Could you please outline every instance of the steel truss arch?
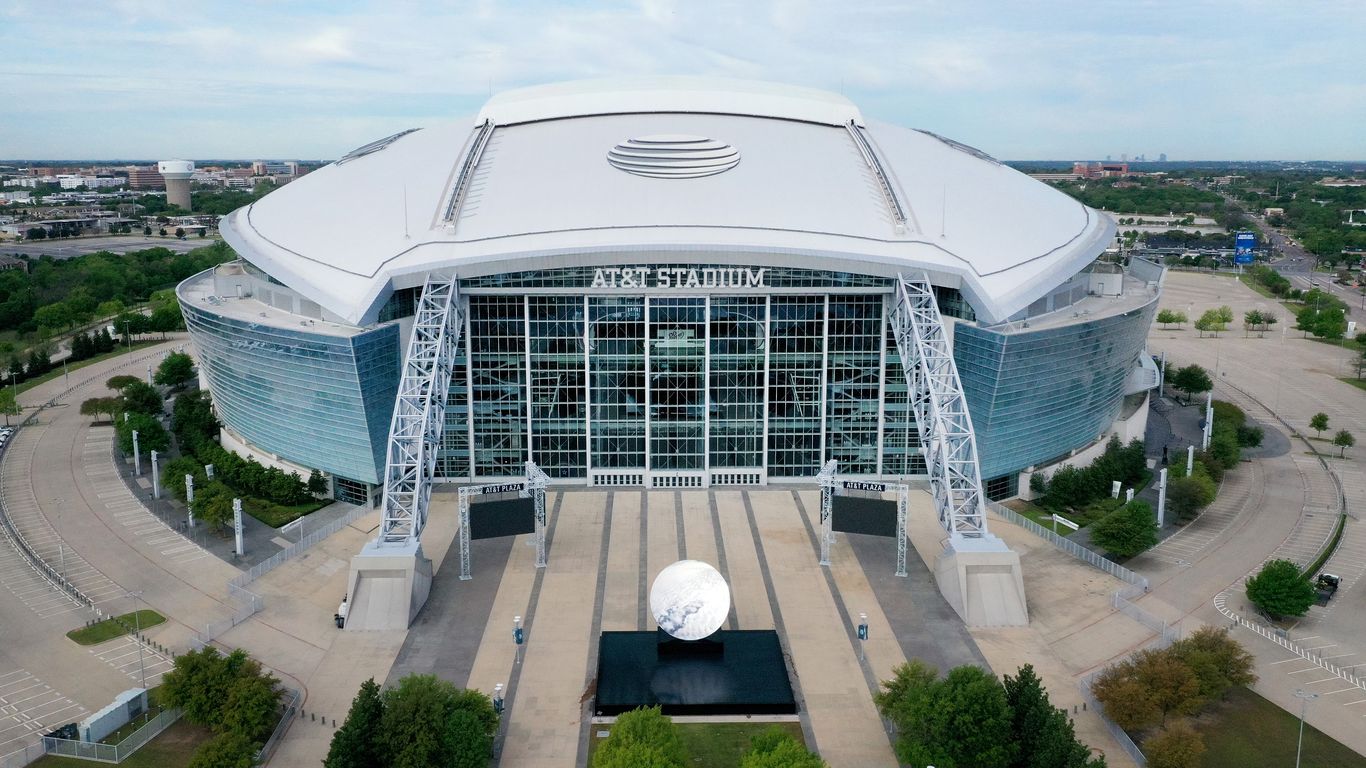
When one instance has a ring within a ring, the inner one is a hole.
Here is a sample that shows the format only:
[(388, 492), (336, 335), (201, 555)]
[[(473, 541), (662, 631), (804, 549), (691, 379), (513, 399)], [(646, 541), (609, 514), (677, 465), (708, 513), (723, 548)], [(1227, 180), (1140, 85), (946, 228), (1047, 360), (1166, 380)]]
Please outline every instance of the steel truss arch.
[(402, 545), (418, 541), (427, 519), (433, 477), (444, 424), (446, 401), (457, 342), (463, 325), (460, 311), (457, 278), (429, 275), (421, 293), (398, 387), (387, 450), (380, 530), (377, 539), (378, 546)]
[(989, 538), (975, 436), (961, 382), (931, 285), (926, 275), (918, 279), (898, 277), (895, 304), (890, 317), (893, 333), (908, 381), (909, 395), (926, 461), (930, 483), (940, 523), (953, 539), (961, 538), (978, 539)]

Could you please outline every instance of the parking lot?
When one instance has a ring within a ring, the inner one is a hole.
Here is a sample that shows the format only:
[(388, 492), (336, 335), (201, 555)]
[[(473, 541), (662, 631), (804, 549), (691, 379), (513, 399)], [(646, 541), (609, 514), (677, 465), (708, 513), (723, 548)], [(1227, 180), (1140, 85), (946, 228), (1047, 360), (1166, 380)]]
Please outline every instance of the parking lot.
[(148, 237), (133, 235), (78, 238), (50, 241), (0, 242), (0, 253), (35, 257), (50, 256), (59, 259), (70, 258), (99, 251), (107, 251), (118, 254), (156, 247), (166, 248), (178, 253), (182, 253), (211, 244), (218, 239), (213, 237), (201, 238), (196, 237), (180, 240), (173, 237)]
[(0, 758), (33, 743), (41, 734), (66, 723), (77, 722), (87, 714), (87, 710), (23, 668), (0, 672)]

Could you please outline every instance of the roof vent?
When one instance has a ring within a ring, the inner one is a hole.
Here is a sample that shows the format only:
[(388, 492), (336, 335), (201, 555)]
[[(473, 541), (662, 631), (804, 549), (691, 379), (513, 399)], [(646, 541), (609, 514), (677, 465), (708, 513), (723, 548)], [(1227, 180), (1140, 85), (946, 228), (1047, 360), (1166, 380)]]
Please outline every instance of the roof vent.
[(609, 163), (617, 168), (636, 175), (657, 178), (697, 178), (719, 174), (738, 165), (740, 158), (738, 150), (724, 142), (697, 136), (685, 135), (653, 135), (629, 139), (618, 144), (606, 155)]

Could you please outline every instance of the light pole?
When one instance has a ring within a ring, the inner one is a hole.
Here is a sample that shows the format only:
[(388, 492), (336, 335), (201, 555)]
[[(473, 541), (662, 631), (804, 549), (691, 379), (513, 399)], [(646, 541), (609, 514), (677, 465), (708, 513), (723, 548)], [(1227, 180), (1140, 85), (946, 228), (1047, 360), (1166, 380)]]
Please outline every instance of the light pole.
[(57, 505), (57, 537), (59, 548), (59, 564), (61, 575), (64, 582), (66, 580), (64, 562), (64, 542), (61, 536), (60, 528), (64, 499), (60, 498), (53, 499)]
[(1296, 756), (1296, 768), (1300, 767), (1301, 752), (1302, 748), (1304, 723), (1308, 702), (1317, 698), (1319, 694), (1307, 692), (1302, 689), (1296, 689), (1294, 695), (1302, 701), (1300, 719), (1299, 736), (1298, 736)]
[(134, 602), (135, 635), (137, 639), (141, 687), (146, 691), (146, 686), (145, 669), (143, 659), (143, 651), (142, 642), (140, 636), (140, 617), (138, 611), (138, 602), (142, 594), (142, 591), (129, 592), (129, 597), (133, 598)]

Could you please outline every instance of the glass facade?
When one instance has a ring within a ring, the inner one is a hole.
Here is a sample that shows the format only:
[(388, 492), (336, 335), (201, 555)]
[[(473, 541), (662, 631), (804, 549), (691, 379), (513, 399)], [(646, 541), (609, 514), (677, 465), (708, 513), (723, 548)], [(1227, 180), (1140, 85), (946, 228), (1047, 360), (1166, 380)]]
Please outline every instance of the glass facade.
[[(593, 290), (594, 267), (512, 273), (461, 282), (464, 324), (456, 352), (436, 476), (458, 482), (521, 476), (525, 460), (534, 460), (551, 478), (600, 485), (680, 487), (809, 479), (830, 459), (838, 460), (843, 475), (896, 477), (926, 472), (904, 371), (888, 319), (892, 285), (884, 278), (774, 267), (753, 290)], [(206, 306), (187, 301), (184, 312), (224, 423), (262, 449), (350, 480), (375, 484), (381, 477), (403, 342), (393, 321), (352, 337), (331, 336), (230, 319)], [(963, 321), (954, 325), (954, 351), (973, 418), (984, 480), (995, 480), (1087, 444), (1108, 428), (1122, 402), (1124, 384), (1144, 342), (1156, 301), (1128, 313), (1051, 328), (1004, 333)], [(935, 289), (943, 313), (966, 320), (973, 311), (956, 289)], [(411, 314), (417, 289), (395, 291), (381, 316), (394, 319)], [(698, 273), (740, 269), (694, 266)]]
[(1122, 403), (1126, 378), (1143, 348), (1157, 301), (1121, 314), (1047, 329), (1004, 333), (961, 323), (954, 328), (954, 353), (976, 434), (983, 479), (1017, 472), (1085, 445), (1101, 436), (1117, 416)]
[(305, 466), (364, 483), (378, 483), (383, 469), (387, 436), (397, 390), (400, 348), (398, 326), (392, 323), (348, 337), (281, 328), (232, 318), (203, 307), (181, 302), (186, 324), (197, 348), (200, 367), (209, 384), (219, 419), (230, 429), (259, 448)]

